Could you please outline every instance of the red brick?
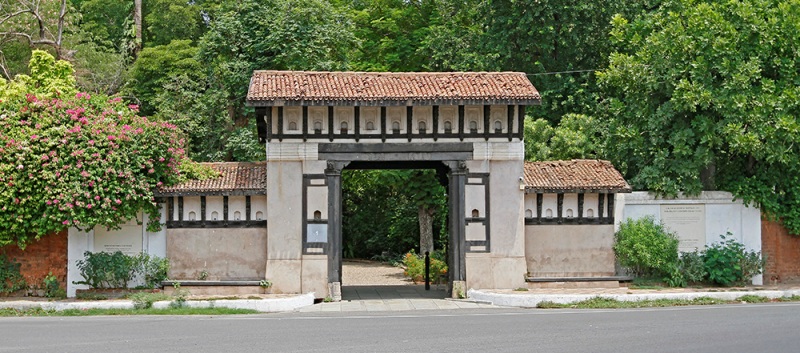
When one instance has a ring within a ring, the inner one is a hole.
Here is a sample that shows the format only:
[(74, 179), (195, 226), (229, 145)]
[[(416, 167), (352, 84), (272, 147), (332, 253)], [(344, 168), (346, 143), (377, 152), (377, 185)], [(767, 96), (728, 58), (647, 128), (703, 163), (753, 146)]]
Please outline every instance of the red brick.
[(762, 220), (761, 226), (762, 244), (762, 254), (766, 260), (764, 271), (764, 284), (790, 283), (795, 283), (800, 282), (800, 236), (791, 234), (780, 223), (766, 220)]
[(68, 261), (67, 258), (67, 229), (60, 232), (41, 237), (38, 241), (30, 244), (23, 251), (15, 245), (9, 245), (4, 247), (0, 247), (0, 254), (5, 254), (10, 259), (21, 264), (20, 271), (27, 282), (29, 286), (41, 286), (44, 278), (51, 272), (57, 277), (62, 288), (66, 288), (66, 277)]

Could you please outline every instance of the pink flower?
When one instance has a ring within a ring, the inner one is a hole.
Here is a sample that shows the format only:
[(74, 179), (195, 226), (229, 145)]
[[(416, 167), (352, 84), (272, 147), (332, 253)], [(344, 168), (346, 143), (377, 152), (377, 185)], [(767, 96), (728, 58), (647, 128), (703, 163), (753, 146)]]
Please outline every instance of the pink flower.
[(87, 204), (86, 208), (89, 209), (93, 208), (92, 207), (92, 204)]
[(38, 135), (34, 134), (35, 135), (31, 135), (31, 139), (34, 140), (38, 139)]
[(119, 199), (115, 199), (114, 201), (116, 204), (120, 204), (123, 202)]
[(96, 142), (92, 139), (93, 140), (89, 140), (87, 143), (90, 145), (94, 145), (95, 143)]
[(61, 223), (64, 225), (68, 225), (69, 223), (69, 221), (67, 220), (65, 220)]
[(116, 136), (112, 135), (110, 135), (107, 137), (109, 138), (107, 139), (112, 141), (116, 139)]
[(88, 177), (91, 175), (86, 171), (85, 170), (81, 172), (80, 175), (84, 177)]
[(101, 197), (98, 195), (97, 195), (93, 198), (97, 201), (99, 201)]

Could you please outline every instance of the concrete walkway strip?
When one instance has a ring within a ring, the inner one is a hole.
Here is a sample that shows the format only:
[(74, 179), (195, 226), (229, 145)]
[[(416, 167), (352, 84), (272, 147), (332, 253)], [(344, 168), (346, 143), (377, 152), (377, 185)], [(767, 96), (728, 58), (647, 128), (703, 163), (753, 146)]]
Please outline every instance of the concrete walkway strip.
[(570, 304), (595, 298), (606, 298), (621, 301), (636, 301), (665, 299), (676, 300), (690, 300), (705, 297), (723, 300), (733, 300), (746, 295), (758, 296), (773, 299), (785, 297), (800, 296), (800, 289), (786, 290), (731, 291), (727, 292), (699, 292), (620, 294), (543, 294), (539, 293), (527, 294), (499, 293), (490, 291), (470, 289), (467, 294), (470, 299), (488, 302), (494, 305), (511, 307), (534, 308), (540, 303), (545, 301), (560, 304)]
[[(203, 308), (220, 307), (238, 309), (250, 309), (265, 313), (270, 312), (281, 312), (292, 311), (303, 307), (310, 306), (314, 303), (314, 292), (290, 297), (262, 299), (207, 300), (187, 300), (184, 305), (193, 308)], [(72, 309), (84, 310), (93, 309), (133, 309), (134, 305), (132, 300), (115, 300), (109, 301), (64, 302), (18, 301), (0, 302), (0, 308), (9, 308), (19, 310), (25, 310), (39, 308), (46, 310), (62, 311)], [(168, 308), (172, 301), (160, 301), (153, 303), (153, 308), (160, 309)]]

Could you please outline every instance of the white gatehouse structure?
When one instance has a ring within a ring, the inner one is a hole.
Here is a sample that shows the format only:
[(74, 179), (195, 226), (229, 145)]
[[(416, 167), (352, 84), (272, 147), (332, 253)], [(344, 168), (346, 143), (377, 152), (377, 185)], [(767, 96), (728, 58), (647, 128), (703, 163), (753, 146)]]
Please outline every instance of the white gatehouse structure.
[(85, 251), (139, 250), (171, 259), (170, 278), (188, 284), (258, 288), (259, 280), (270, 279), (273, 293), (315, 293), (317, 298), (341, 299), (342, 265), (342, 171), (348, 169), (435, 169), (448, 194), (448, 257), (450, 294), (455, 297), (463, 296), (467, 289), (512, 289), (549, 281), (614, 279), (613, 239), (617, 193), (630, 192), (630, 187), (608, 161), (524, 162), (523, 130), (526, 107), (539, 104), (541, 97), (524, 73), (505, 72), (435, 73), (391, 73), (254, 71), (246, 103), (255, 108), (259, 138), (266, 146), (267, 160), (253, 163), (209, 163), (221, 175), (213, 179), (187, 182), (158, 190), (166, 229), (152, 234), (133, 223), (118, 237), (111, 232), (70, 230), (68, 294), (74, 295), (76, 287), (72, 282), (81, 279), (75, 265)]
[(334, 299), (340, 298), (342, 249), (341, 173), (343, 169), (433, 168), (446, 177), (449, 203), (449, 273), (453, 296), (464, 295), (466, 287), (510, 288), (525, 285), (523, 187), (523, 124), (526, 106), (540, 103), (540, 95), (523, 73), (381, 73), (256, 71), (252, 76), (246, 104), (255, 107), (260, 137), (267, 144), (267, 228), (268, 237), (266, 274), (280, 291), (326, 293)]

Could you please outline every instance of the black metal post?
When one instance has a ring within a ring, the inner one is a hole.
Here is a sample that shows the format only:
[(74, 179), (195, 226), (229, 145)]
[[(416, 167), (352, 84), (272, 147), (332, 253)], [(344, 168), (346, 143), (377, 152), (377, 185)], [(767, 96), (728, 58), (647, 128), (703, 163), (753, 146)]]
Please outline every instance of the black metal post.
[(430, 255), (429, 251), (425, 251), (425, 290), (430, 290)]

